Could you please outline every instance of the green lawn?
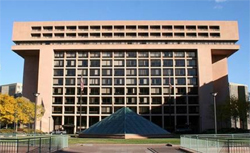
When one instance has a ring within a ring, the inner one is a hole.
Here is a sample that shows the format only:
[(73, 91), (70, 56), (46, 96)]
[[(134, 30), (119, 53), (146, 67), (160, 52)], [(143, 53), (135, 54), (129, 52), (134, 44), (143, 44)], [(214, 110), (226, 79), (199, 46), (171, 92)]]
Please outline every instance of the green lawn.
[(181, 144), (180, 143), (180, 139), (178, 138), (161, 138), (139, 139), (113, 139), (95, 138), (81, 138), (69, 137), (69, 145), (76, 144), (165, 144), (169, 143), (177, 145)]

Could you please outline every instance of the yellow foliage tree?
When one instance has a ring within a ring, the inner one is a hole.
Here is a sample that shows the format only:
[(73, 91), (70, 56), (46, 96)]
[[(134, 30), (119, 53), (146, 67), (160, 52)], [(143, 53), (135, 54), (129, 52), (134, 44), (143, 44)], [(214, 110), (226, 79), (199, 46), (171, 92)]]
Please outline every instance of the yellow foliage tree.
[(14, 97), (4, 94), (0, 94), (0, 122), (6, 124), (8, 124), (13, 123), (14, 119), (15, 111), (16, 99), (15, 101)]
[(33, 122), (34, 114), (34, 103), (33, 103), (29, 100), (23, 97), (20, 97), (16, 99), (17, 102), (15, 107), (17, 108), (16, 111), (16, 118), (15, 122), (19, 121), (17, 122), (24, 124), (31, 123)]

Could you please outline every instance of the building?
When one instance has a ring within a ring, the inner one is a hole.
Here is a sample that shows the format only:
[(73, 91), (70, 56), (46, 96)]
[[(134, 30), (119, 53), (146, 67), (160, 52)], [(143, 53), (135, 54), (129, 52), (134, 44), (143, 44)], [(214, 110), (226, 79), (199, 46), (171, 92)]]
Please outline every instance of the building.
[[(240, 100), (246, 100), (246, 102), (249, 102), (249, 97), (248, 86), (243, 84), (229, 83), (229, 93), (230, 97), (234, 97)], [(237, 122), (237, 126), (236, 128), (250, 129), (250, 119), (248, 115), (247, 120), (247, 128), (245, 124), (245, 128), (242, 123), (241, 124), (238, 118)], [(234, 127), (235, 129), (235, 122), (233, 118), (231, 120), (231, 127)]]
[(82, 97), (82, 129), (87, 128), (125, 106), (169, 131), (173, 131), (184, 126), (189, 126), (196, 132), (214, 128), (214, 122), (209, 109), (212, 104), (211, 92), (218, 92), (217, 101), (222, 101), (229, 95), (228, 83), (227, 58), (240, 48), (236, 43), (239, 39), (238, 32), (238, 25), (236, 21), (60, 21), (54, 22), (15, 22), (13, 26), (13, 40), (15, 44), (11, 49), (25, 59), (23, 85), (23, 95), (35, 102), (34, 92), (40, 93), (38, 103), (43, 102), (46, 110), (45, 114), (42, 120), (42, 130), (65, 128), (70, 134), (79, 130), (80, 106), (80, 85), (81, 75), (83, 75), (84, 89)]
[(7, 94), (11, 96), (15, 96), (15, 94), (21, 94), (22, 92), (22, 84), (20, 83), (11, 83), (13, 84), (9, 84), (1, 85), (0, 88), (0, 93), (3, 94)]

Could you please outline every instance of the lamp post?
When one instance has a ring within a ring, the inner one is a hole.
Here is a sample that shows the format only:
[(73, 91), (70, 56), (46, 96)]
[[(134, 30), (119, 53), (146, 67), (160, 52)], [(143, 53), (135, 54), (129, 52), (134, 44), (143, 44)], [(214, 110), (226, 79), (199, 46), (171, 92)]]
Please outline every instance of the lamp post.
[(50, 133), (50, 119), (51, 117), (49, 115), (49, 135)]
[(35, 99), (36, 97), (35, 102), (35, 111), (34, 124), (34, 134), (36, 134), (36, 127), (37, 113), (37, 97), (41, 94), (39, 93), (34, 93)]
[(212, 92), (211, 95), (213, 96), (214, 110), (214, 120), (215, 124), (214, 122), (215, 126), (215, 134), (217, 134), (217, 122), (216, 109), (216, 100), (217, 92)]

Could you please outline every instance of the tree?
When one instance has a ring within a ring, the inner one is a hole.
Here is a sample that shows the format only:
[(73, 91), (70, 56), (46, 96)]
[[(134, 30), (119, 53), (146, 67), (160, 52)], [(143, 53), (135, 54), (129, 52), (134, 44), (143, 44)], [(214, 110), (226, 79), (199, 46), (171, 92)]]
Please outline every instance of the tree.
[(15, 111), (16, 99), (15, 101), (14, 97), (4, 94), (0, 94), (0, 122), (5, 124), (7, 125), (13, 123), (14, 119)]

